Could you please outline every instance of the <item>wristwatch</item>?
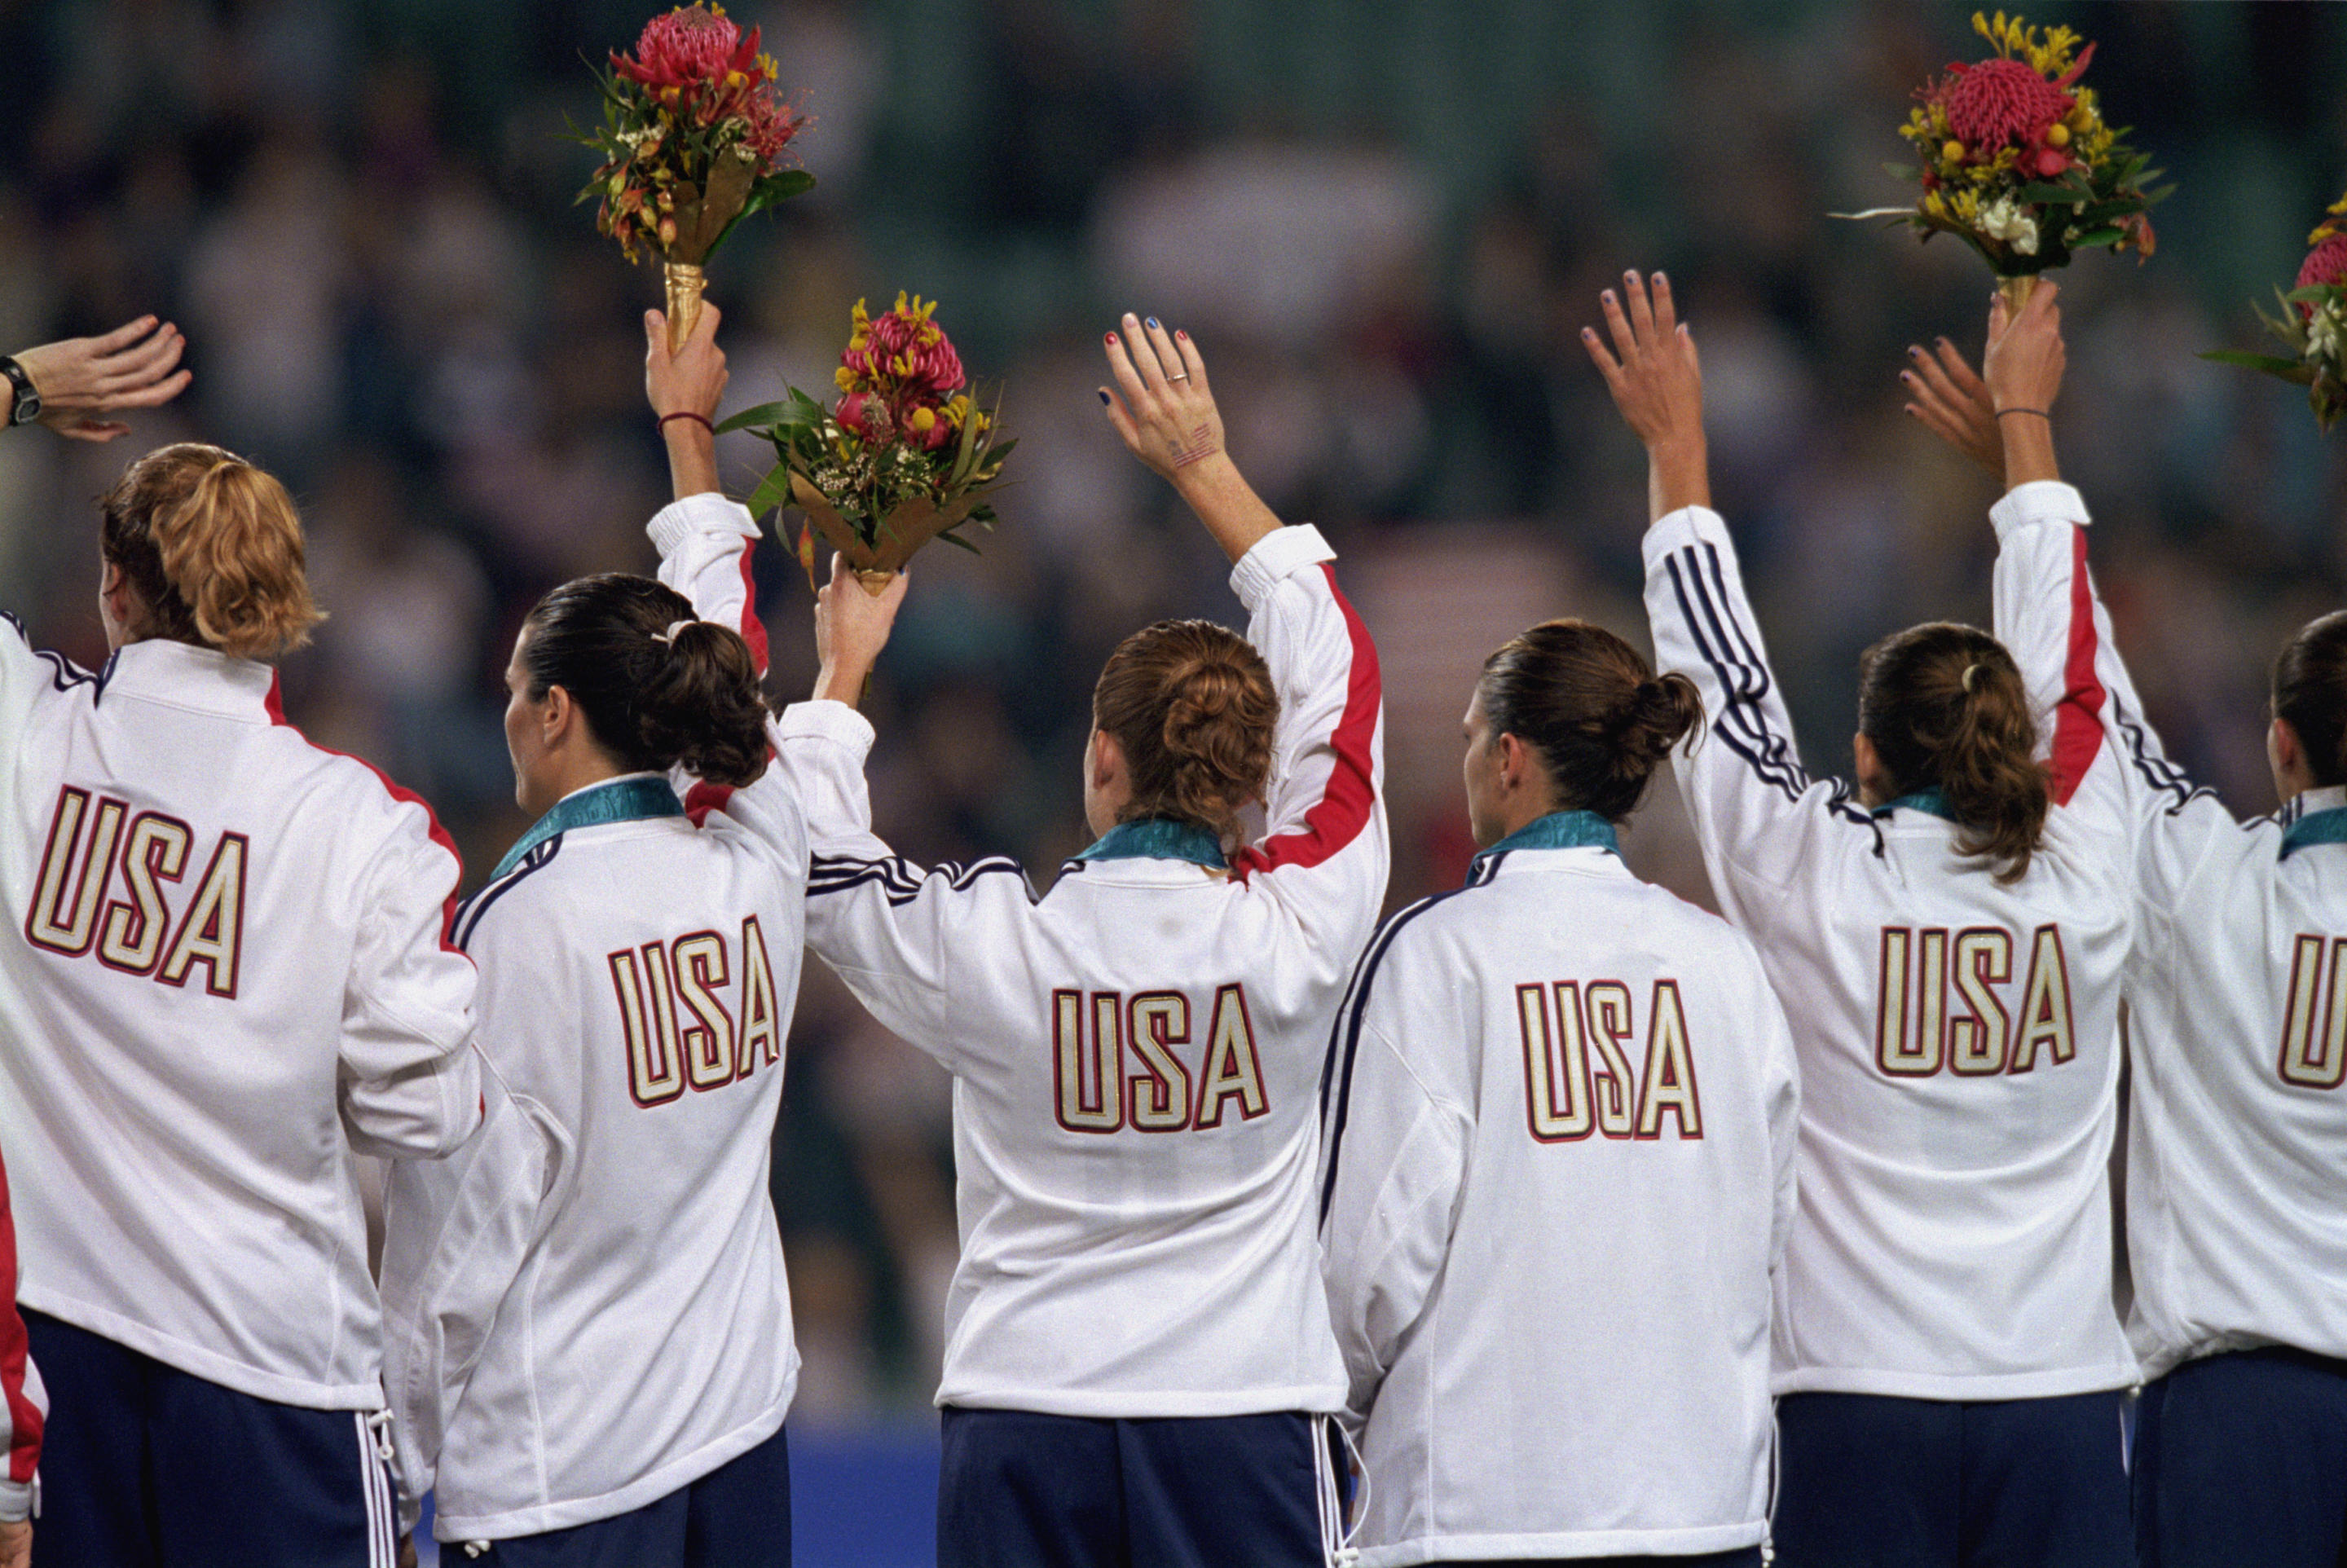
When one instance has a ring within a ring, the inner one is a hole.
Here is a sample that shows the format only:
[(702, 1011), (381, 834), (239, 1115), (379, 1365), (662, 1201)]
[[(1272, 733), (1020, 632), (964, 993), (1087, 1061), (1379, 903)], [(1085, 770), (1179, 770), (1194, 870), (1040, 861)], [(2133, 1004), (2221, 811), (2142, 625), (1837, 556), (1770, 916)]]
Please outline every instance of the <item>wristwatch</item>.
[(15, 388), (14, 403), (9, 424), (20, 425), (36, 421), (42, 412), (43, 401), (29, 374), (14, 357), (0, 356), (0, 372)]

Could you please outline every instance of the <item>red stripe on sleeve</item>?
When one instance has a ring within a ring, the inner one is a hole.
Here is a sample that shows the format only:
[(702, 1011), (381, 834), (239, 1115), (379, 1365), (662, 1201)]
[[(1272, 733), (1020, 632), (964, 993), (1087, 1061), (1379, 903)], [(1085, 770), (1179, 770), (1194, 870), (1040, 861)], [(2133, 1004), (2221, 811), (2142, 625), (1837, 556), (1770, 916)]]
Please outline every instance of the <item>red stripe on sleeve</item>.
[(696, 781), (688, 790), (683, 802), (686, 815), (695, 827), (702, 826), (708, 815), (712, 811), (723, 811), (733, 792), (733, 787), (704, 781)]
[(1241, 878), (1288, 866), (1309, 867), (1322, 863), (1349, 845), (1368, 824), (1376, 800), (1371, 749), (1381, 698), (1381, 678), (1375, 645), (1363, 623), (1338, 587), (1331, 565), (1320, 562), (1332, 596), (1342, 614), (1352, 649), (1346, 705), (1330, 742), (1336, 754), (1335, 767), (1322, 798), (1307, 813), (1305, 827), (1242, 850), (1234, 864), (1234, 875)]
[(445, 906), (440, 944), (443, 950), (463, 956), (469, 964), (471, 957), (451, 940), (458, 902), (456, 890), (463, 875), (461, 854), (426, 800), (400, 785), (367, 760), (320, 745), (289, 723), (282, 711), (280, 679), (273, 673), (264, 706), (272, 723), (292, 730), (305, 743), (325, 754), (348, 759), (367, 769), (397, 803), (415, 804), (425, 812), (429, 839), (450, 855), (457, 871)]
[(26, 1386), (29, 1357), (28, 1335), (16, 1306), (17, 1264), (13, 1213), (8, 1198), (5, 1165), (0, 1165), (0, 1395), (5, 1395), (10, 1423), (10, 1447), (6, 1467), (9, 1480), (18, 1483), (31, 1481), (37, 1464), (44, 1428), (44, 1412), (26, 1394)]
[(2096, 672), (2097, 645), (2091, 584), (2086, 561), (2086, 529), (2074, 527), (2071, 589), (2071, 620), (2064, 692), (2055, 710), (2055, 732), (2052, 748), (2049, 786), (2054, 804), (2067, 804), (2095, 761), (2106, 737), (2100, 717), (2106, 696)]
[(753, 656), (754, 667), (762, 680), (769, 667), (769, 646), (767, 635), (756, 610), (756, 590), (753, 568), (753, 559), (757, 540), (753, 538), (744, 541), (740, 559), (744, 600), (739, 630)]

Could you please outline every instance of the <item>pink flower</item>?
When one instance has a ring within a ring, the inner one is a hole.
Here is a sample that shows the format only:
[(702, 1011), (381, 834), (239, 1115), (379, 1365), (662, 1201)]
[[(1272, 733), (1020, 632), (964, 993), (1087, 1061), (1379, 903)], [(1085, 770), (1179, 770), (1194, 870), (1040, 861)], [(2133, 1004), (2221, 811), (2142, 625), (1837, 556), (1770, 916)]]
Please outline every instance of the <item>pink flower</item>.
[(1942, 90), (1951, 129), (1969, 150), (1989, 155), (2006, 146), (2030, 144), (2071, 110), (2072, 97), (2022, 60), (1993, 57), (1972, 66), (1952, 65), (1950, 77)]
[[(2297, 290), (2314, 286), (2347, 284), (2347, 233), (2334, 233), (2324, 237), (2307, 255), (2299, 272), (2293, 287)], [(2303, 319), (2311, 319), (2311, 305), (2300, 302), (2297, 306)]]
[(886, 405), (876, 395), (865, 392), (855, 392), (843, 396), (835, 406), (834, 413), (841, 425), (876, 444), (888, 440), (893, 424)]
[(615, 53), (610, 56), (613, 67), (620, 75), (656, 89), (722, 83), (729, 71), (747, 76), (757, 69), (758, 29), (753, 28), (745, 39), (737, 26), (722, 14), (695, 4), (678, 7), (649, 21), (639, 38), (635, 59)]

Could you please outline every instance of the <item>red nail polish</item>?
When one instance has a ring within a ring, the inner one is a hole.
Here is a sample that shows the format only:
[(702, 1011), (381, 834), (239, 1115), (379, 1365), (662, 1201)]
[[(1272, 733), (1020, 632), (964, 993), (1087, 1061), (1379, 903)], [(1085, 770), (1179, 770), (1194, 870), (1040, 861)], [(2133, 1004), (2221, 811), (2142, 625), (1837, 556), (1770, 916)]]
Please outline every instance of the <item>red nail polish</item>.
[(1114, 345), (1118, 342), (1116, 335), (1112, 331), (1104, 334), (1104, 342), (1110, 345)]

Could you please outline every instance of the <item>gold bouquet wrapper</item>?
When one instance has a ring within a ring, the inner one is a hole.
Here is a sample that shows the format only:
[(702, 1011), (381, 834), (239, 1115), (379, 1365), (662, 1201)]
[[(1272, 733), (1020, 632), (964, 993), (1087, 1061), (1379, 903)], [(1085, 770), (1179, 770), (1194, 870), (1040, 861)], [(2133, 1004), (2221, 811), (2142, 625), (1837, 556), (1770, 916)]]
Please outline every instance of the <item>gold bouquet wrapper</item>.
[(883, 521), (881, 539), (867, 545), (804, 475), (792, 474), (793, 500), (803, 509), (818, 533), (848, 561), (866, 590), (877, 598), (917, 551), (939, 534), (961, 522), (978, 502), (976, 497), (964, 497), (941, 508), (925, 498), (898, 505)]
[(2001, 278), (1999, 284), (1999, 291), (2010, 318), (2016, 318), (2032, 295), (2038, 280), (2038, 274), (2023, 274)]
[(680, 351), (696, 326), (701, 314), (706, 282), (703, 268), (696, 264), (671, 261), (664, 263), (663, 275), (669, 350), (672, 355)]

